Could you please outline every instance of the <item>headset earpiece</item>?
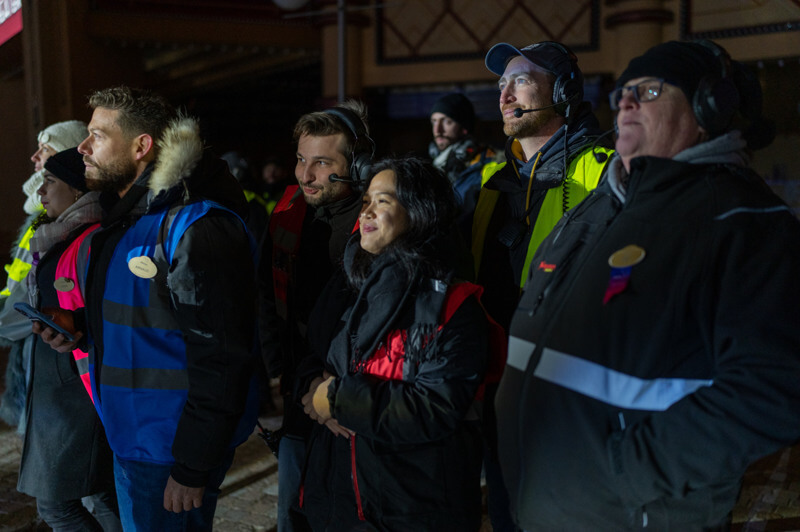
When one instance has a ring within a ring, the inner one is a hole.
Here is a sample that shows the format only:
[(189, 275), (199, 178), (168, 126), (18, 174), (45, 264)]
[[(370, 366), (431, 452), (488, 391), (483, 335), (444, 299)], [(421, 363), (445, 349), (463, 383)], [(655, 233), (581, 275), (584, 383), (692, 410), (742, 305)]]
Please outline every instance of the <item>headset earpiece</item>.
[(553, 103), (564, 102), (564, 107), (559, 109), (565, 117), (569, 117), (573, 103), (579, 104), (582, 99), (583, 89), (582, 84), (579, 85), (575, 78), (575, 71), (572, 71), (569, 76), (565, 75), (558, 76), (554, 83), (553, 98)]
[(342, 107), (335, 107), (325, 110), (325, 113), (336, 117), (347, 126), (354, 138), (354, 146), (351, 156), (351, 163), (349, 172), (351, 181), (357, 186), (365, 183), (368, 178), (375, 152), (375, 145), (373, 139), (369, 136), (361, 119), (357, 114), (350, 110)]
[(351, 173), (352, 178), (356, 185), (365, 184), (369, 176), (372, 165), (373, 159), (372, 153), (360, 152), (355, 152), (352, 154)]
[(727, 52), (721, 47), (715, 43), (705, 40), (698, 43), (710, 50), (719, 61), (719, 72), (707, 75), (701, 79), (692, 101), (692, 108), (699, 125), (713, 138), (721, 134), (727, 129), (740, 106), (740, 96), (732, 74), (731, 59)]
[(557, 112), (569, 119), (573, 106), (577, 106), (583, 99), (583, 77), (580, 71), (577, 67), (577, 56), (565, 46), (560, 43), (553, 41), (545, 41), (538, 44), (546, 46), (550, 46), (554, 48), (564, 55), (564, 60), (559, 66), (559, 71), (554, 82), (552, 99), (554, 104), (564, 103), (556, 108)]

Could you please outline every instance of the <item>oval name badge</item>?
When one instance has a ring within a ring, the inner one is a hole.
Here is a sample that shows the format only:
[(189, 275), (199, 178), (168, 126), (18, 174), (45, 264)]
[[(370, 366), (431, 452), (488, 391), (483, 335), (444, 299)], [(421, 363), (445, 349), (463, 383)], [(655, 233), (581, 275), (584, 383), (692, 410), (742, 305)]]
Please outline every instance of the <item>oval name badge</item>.
[(74, 289), (76, 283), (72, 279), (65, 277), (60, 277), (54, 281), (53, 285), (56, 290), (60, 292), (68, 292)]
[(145, 279), (151, 279), (155, 277), (157, 272), (157, 267), (151, 258), (147, 256), (138, 256), (130, 259), (128, 263), (129, 269), (135, 276)]
[(641, 262), (645, 257), (646, 253), (644, 249), (635, 245), (629, 245), (619, 250), (618, 250), (611, 255), (608, 260), (609, 265), (614, 268), (623, 268), (635, 265)]

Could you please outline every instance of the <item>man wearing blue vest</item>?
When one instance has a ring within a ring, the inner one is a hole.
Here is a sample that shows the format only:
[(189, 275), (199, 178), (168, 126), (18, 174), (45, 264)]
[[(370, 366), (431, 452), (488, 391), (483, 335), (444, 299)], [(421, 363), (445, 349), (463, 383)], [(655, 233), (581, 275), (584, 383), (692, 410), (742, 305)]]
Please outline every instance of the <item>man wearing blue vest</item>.
[[(298, 510), (302, 467), (305, 456), (305, 441), (310, 434), (313, 423), (294, 396), (295, 377), (298, 363), (310, 353), (306, 332), (312, 308), (329, 279), (341, 265), (345, 244), (353, 232), (361, 207), (361, 195), (356, 186), (365, 179), (374, 150), (367, 126), (366, 108), (360, 102), (348, 101), (330, 109), (303, 115), (295, 125), (294, 138), (297, 144), (295, 175), (298, 184), (288, 186), (273, 212), (262, 245), (258, 272), (259, 294), (259, 328), (262, 353), (268, 374), (273, 378), (280, 376), (284, 411), (282, 434), (278, 449), (279, 473), (278, 532), (297, 532), (311, 530), (305, 518)], [(335, 321), (340, 316), (330, 311), (330, 318)]]
[[(101, 202), (105, 210), (102, 227), (93, 235), (87, 276), (85, 312), (58, 315), (71, 319), (77, 342), (88, 337), (92, 391), (114, 456), (115, 477), (124, 530), (211, 530), (220, 485), (233, 457), (233, 448), (251, 433), (255, 417), (245, 416), (254, 337), (254, 276), (251, 243), (240, 215), (248, 209), (241, 189), (222, 161), (211, 158), (203, 148), (197, 121), (179, 117), (162, 97), (134, 89), (118, 87), (93, 93), (88, 102), (94, 110), (87, 138), (81, 144), (89, 189), (102, 191)], [(51, 329), (35, 328), (42, 338), (63, 353), (76, 345)]]
[[(610, 150), (594, 145), (601, 132), (588, 103), (583, 101), (583, 76), (573, 52), (560, 43), (545, 41), (518, 49), (509, 44), (500, 43), (491, 48), (485, 59), (486, 67), (498, 76), (499, 100), (507, 141), (505, 162), (492, 162), (484, 167), (482, 178), (483, 184), (473, 218), (472, 233), (472, 249), (477, 283), (485, 286), (484, 303), (490, 315), (507, 330), (526, 278), (534, 251), (564, 213), (582, 200), (599, 182)], [(508, 511), (508, 503), (496, 464), (493, 398), (496, 385), (487, 388), (485, 417), (489, 447), (486, 468), (489, 497), (489, 513), (495, 530), (513, 530)]]

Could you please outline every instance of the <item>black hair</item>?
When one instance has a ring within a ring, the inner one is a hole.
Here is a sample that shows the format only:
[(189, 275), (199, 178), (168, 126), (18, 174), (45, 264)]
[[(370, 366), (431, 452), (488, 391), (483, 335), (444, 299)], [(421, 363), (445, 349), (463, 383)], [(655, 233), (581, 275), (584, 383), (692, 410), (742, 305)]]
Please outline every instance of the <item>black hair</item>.
[[(426, 276), (441, 278), (452, 269), (449, 264), (453, 257), (438, 257), (435, 241), (450, 234), (458, 208), (452, 185), (443, 172), (433, 166), (431, 162), (414, 157), (384, 159), (373, 165), (366, 187), (378, 173), (389, 169), (395, 173), (396, 197), (408, 216), (408, 229), (388, 245), (382, 254), (389, 254), (392, 260), (402, 265), (410, 280), (418, 269)], [(353, 288), (359, 288), (369, 273), (370, 267), (376, 256), (358, 248), (348, 275), (348, 280)]]

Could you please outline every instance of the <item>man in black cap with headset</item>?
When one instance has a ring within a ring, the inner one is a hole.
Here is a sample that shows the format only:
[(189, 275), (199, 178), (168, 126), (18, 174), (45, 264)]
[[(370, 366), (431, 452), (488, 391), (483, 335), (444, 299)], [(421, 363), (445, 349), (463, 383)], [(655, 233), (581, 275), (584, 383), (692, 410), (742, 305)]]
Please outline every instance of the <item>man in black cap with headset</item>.
[[(506, 162), (490, 162), (483, 170), (483, 184), (472, 223), (472, 251), (477, 282), (485, 287), (484, 303), (491, 316), (507, 330), (526, 278), (535, 249), (566, 211), (580, 202), (599, 182), (610, 150), (596, 145), (601, 132), (588, 102), (583, 102), (583, 77), (574, 54), (561, 43), (547, 41), (533, 44), (521, 49), (505, 43), (496, 44), (486, 55), (486, 67), (499, 76), (499, 106), (503, 116), (504, 132), (509, 136), (506, 146)], [(487, 386), (485, 415), (488, 445), (486, 468), (489, 497), (489, 513), (495, 530), (513, 530), (507, 510), (508, 505), (496, 462), (496, 448), (492, 402), (496, 384)]]
[(731, 512), (740, 491), (742, 474), (750, 463), (800, 439), (800, 315), (797, 304), (800, 299), (800, 224), (789, 209), (747, 165), (749, 150), (767, 145), (772, 135), (761, 116), (761, 91), (757, 79), (710, 41), (691, 43), (673, 41), (656, 46), (630, 62), (609, 98), (617, 113), (618, 137), (605, 182), (558, 224), (538, 249), (527, 287), (511, 324), (508, 363), (496, 398), (501, 461), (516, 523), (527, 530), (582, 529), (727, 530)]
[(474, 209), (481, 186), (482, 169), (495, 155), (492, 149), (478, 143), (472, 134), (475, 126), (475, 113), (473, 104), (464, 94), (455, 92), (444, 95), (437, 99), (432, 108), (430, 114), (433, 138), (429, 146), (429, 155), (433, 161), (434, 166), (445, 172), (453, 186), (464, 214), (470, 215)]
[(341, 261), (346, 243), (353, 231), (361, 208), (361, 195), (357, 186), (366, 179), (375, 146), (368, 133), (366, 106), (352, 99), (330, 109), (303, 115), (295, 125), (294, 136), (297, 146), (295, 174), (297, 185), (288, 186), (273, 212), (261, 248), (261, 258), (258, 269), (259, 301), (259, 329), (262, 354), (269, 377), (281, 377), (280, 390), (284, 400), (283, 436), (278, 445), (279, 489), (278, 512), (278, 532), (296, 532), (310, 529), (303, 515), (297, 511), (305, 444), (313, 423), (293, 397), (297, 365), (309, 352), (306, 334), (311, 311), (319, 295)]

